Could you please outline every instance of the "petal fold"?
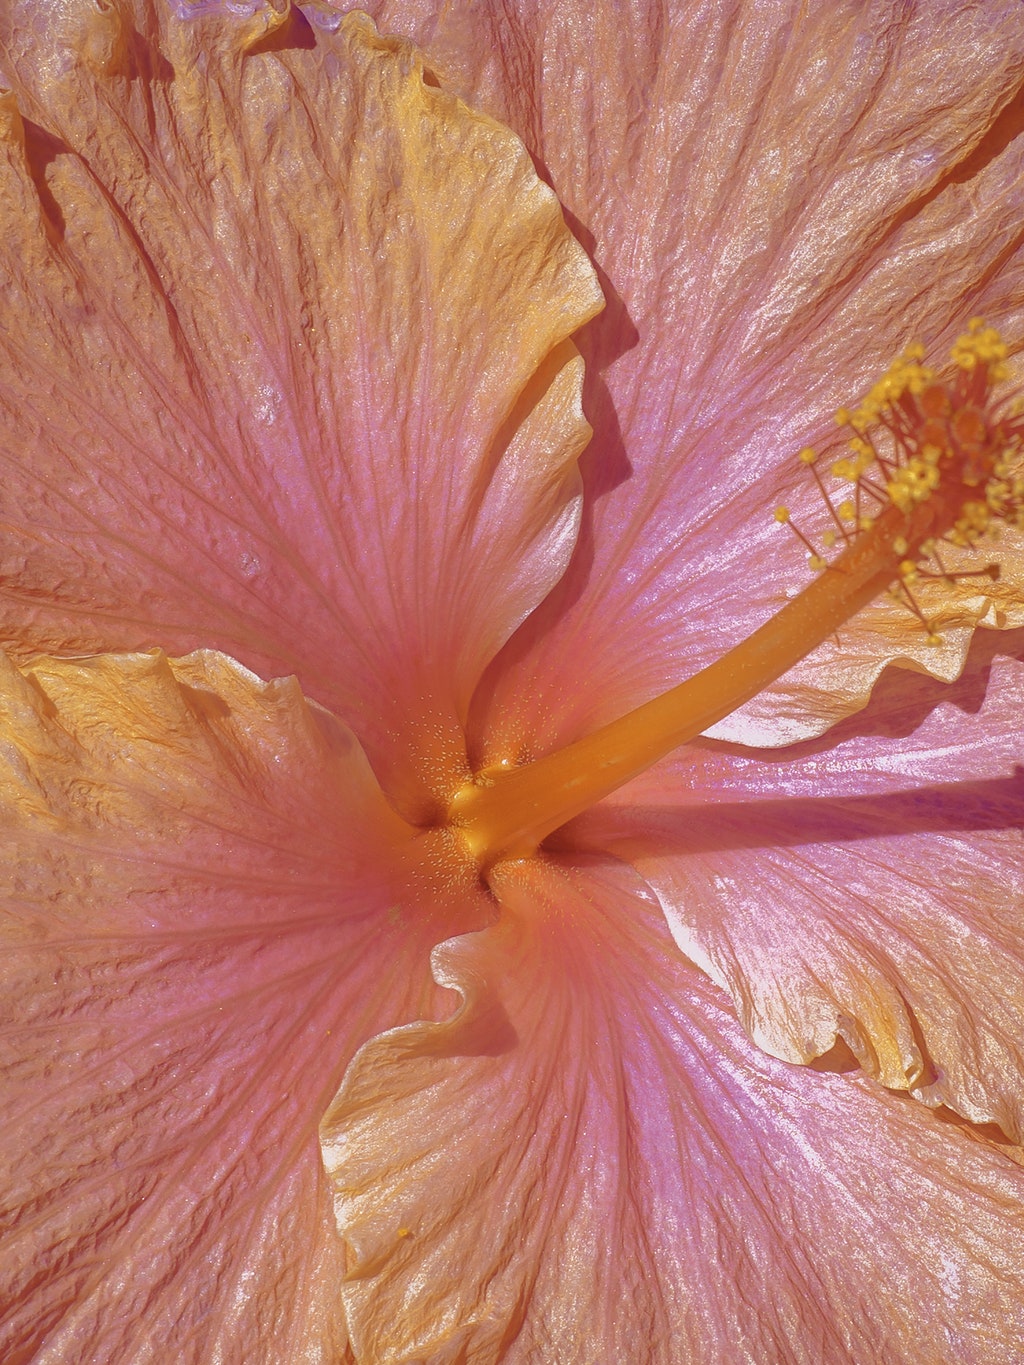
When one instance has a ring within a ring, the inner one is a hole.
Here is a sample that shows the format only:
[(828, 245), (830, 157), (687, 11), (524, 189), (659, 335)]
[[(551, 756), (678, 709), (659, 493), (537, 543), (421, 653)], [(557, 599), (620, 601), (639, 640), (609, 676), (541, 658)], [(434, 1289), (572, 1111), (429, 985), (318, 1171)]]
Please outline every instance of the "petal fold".
[(830, 742), (776, 752), (770, 760), (754, 752), (711, 745), (684, 750), (577, 823), (571, 837), (583, 845), (613, 850), (636, 867), (658, 894), (680, 947), (730, 994), (752, 1039), (774, 1056), (803, 1064), (847, 1046), (868, 1074), (933, 1106), (944, 1105), (977, 1124), (994, 1123), (1018, 1142), (1024, 1141), (1024, 938), (1024, 775), (1018, 741), (1024, 692), (1024, 664), (982, 648), (979, 640), (964, 678), (948, 691), (925, 678), (890, 680), (856, 721), (831, 733)]
[(848, 1365), (869, 1360), (918, 1365), (956, 1359), (994, 1365), (1013, 1355), (1024, 1324), (1019, 1254), (1024, 1173), (1010, 1148), (983, 1141), (860, 1078), (787, 1066), (759, 1053), (738, 1029), (721, 993), (675, 951), (658, 908), (631, 871), (606, 860), (583, 868), (537, 863), (507, 864), (494, 875), (503, 915), (497, 926), (437, 948), (434, 973), (464, 999), (451, 1019), (397, 1030), (368, 1044), (356, 1059), (321, 1131), (349, 1268), (343, 1291), (357, 1357), (380, 1363), (626, 1361), (643, 1364), (750, 1359), (769, 1365)]
[(4, 1077), (4, 1134), (0, 1152), (0, 1355), (5, 1361), (190, 1362), (326, 1364), (349, 1358), (337, 1286), (344, 1267), (317, 1143), (318, 1122), (356, 1048), (376, 1032), (436, 1010), (438, 992), (428, 968), (430, 948), (451, 932), (486, 924), (490, 913), (473, 886), (390, 811), (351, 732), (302, 697), (294, 680), (265, 683), (223, 655), (205, 651), (175, 661), (158, 654), (65, 661), (42, 658), (22, 674), (0, 655), (0, 815), (5, 833), (0, 858), (0, 1068)]
[[(771, 516), (779, 502), (807, 508), (811, 530), (824, 529), (827, 516), (796, 452), (836, 441), (835, 410), (855, 402), (911, 340), (922, 340), (940, 364), (972, 314), (1000, 326), (1015, 353), (1024, 345), (1024, 258), (1020, 208), (1024, 194), (1024, 141), (1019, 127), (1024, 14), (1016, 4), (945, 0), (930, 6), (825, 0), (695, 5), (637, 0), (624, 26), (621, 5), (535, 0), (440, 13), (420, 0), (388, 0), (373, 11), (422, 43), (444, 78), (509, 122), (543, 163), (561, 200), (588, 234), (612, 304), (583, 340), (595, 438), (582, 462), (589, 510), (568, 575), (496, 666), (472, 743), (488, 762), (556, 749), (680, 681), (758, 627), (808, 580), (803, 552)], [(1004, 587), (987, 601), (971, 586), (948, 603), (948, 649), (925, 649), (920, 623), (894, 603), (842, 634), (843, 649), (748, 713), (733, 739), (772, 744), (814, 734), (866, 701), (878, 672), (891, 660), (955, 677), (975, 623), (1012, 626), (1021, 619), (1024, 579), (1021, 540), (980, 551), (1004, 562)]]
[(0, 630), (18, 652), (91, 652), (113, 648), (222, 648), (266, 676), (296, 672), (305, 690), (356, 727), (378, 773), (413, 815), (460, 779), (465, 766), (461, 726), (473, 687), (492, 656), (565, 568), (580, 512), (576, 459), (590, 434), (579, 403), (583, 364), (568, 337), (602, 305), (593, 271), (522, 145), (508, 130), (441, 91), (407, 43), (380, 37), (364, 15), (313, 26), (287, 4), (16, 3), (0, 15), (0, 68), (12, 90), (0, 160), (0, 199), (6, 222), (2, 257)]

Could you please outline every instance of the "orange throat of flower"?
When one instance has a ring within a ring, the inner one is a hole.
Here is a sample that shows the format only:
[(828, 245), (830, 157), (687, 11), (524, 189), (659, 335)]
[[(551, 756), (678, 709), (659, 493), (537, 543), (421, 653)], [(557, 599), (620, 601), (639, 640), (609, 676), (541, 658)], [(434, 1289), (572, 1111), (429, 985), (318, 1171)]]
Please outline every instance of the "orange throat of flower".
[[(942, 382), (923, 362), (923, 348), (911, 346), (874, 386), (855, 411), (840, 409), (835, 420), (849, 431), (850, 455), (832, 464), (831, 475), (850, 484), (850, 495), (836, 504), (822, 482), (816, 453), (809, 448), (800, 453), (824, 496), (832, 524), (822, 539), (824, 548), (843, 547), (830, 563), (793, 523), (787, 507), (777, 508), (776, 520), (790, 526), (807, 549), (817, 577), (771, 619), (709, 667), (624, 716), (563, 749), (518, 768), (499, 768), (478, 775), (455, 794), (448, 818), (482, 868), (504, 858), (530, 856), (550, 833), (734, 711), (797, 663), (887, 588), (910, 608), (934, 643), (940, 639), (918, 606), (912, 587), (920, 576), (949, 577), (940, 557), (942, 543), (972, 547), (998, 522), (1024, 526), (1024, 477), (1020, 474), (1024, 426), (1016, 405), (994, 400), (993, 388), (1006, 378), (1006, 348), (995, 331), (975, 319), (953, 349), (954, 377)], [(997, 576), (997, 565), (978, 571)]]

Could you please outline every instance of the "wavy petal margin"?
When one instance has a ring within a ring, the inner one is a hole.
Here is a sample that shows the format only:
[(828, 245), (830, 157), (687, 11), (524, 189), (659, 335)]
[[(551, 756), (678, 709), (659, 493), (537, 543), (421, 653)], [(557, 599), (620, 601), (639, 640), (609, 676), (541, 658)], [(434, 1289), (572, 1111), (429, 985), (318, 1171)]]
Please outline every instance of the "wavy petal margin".
[(0, 430), (0, 632), (19, 653), (220, 647), (266, 676), (297, 673), (304, 689), (356, 728), (380, 777), (413, 814), (459, 781), (465, 767), (461, 727), (474, 685), (495, 652), (563, 572), (580, 515), (576, 459), (590, 435), (579, 404), (583, 364), (568, 337), (603, 305), (593, 270), (516, 136), (437, 88), (408, 44), (378, 36), (366, 16), (322, 16), (316, 29), (287, 3), (221, 4), (12, 0), (0, 13), (0, 69), (9, 86), (0, 120), (0, 210), (3, 214)]
[(976, 1124), (993, 1123), (1017, 1142), (1024, 1142), (1024, 779), (1019, 719), (1024, 702), (1024, 663), (977, 649), (961, 682), (948, 690), (927, 679), (889, 681), (846, 734), (834, 730), (827, 744), (764, 755), (707, 745), (677, 755), (577, 823), (571, 835), (583, 845), (612, 850), (637, 868), (659, 897), (677, 942), (730, 995), (751, 1038), (775, 1057), (806, 1064), (838, 1048), (851, 1051), (866, 1073), (933, 1106), (944, 1105)]
[(531, 863), (504, 866), (494, 883), (504, 911), (497, 926), (436, 949), (434, 973), (464, 997), (450, 1021), (399, 1029), (362, 1049), (324, 1125), (324, 1150), (350, 1263), (344, 1293), (356, 1354), (384, 1365), (429, 1362), (629, 1361), (634, 1365), (750, 1359), (765, 1365), (848, 1365), (865, 1361), (925, 1365), (948, 1359), (995, 1365), (1015, 1356), (1022, 1335), (1024, 1172), (1011, 1149), (984, 1141), (863, 1079), (787, 1066), (760, 1054), (739, 1031), (721, 993), (679, 956), (655, 904), (631, 871), (608, 861), (581, 869)]
[[(389, 0), (373, 8), (381, 21), (418, 38), (444, 79), (514, 127), (541, 162), (602, 272), (611, 306), (581, 342), (588, 363), (587, 406), (596, 433), (582, 465), (588, 499), (578, 550), (563, 582), (519, 634), (492, 674), (493, 698), (480, 706), (471, 741), (485, 759), (517, 758), (559, 747), (673, 685), (747, 635), (808, 580), (803, 553), (770, 515), (776, 504), (805, 505), (812, 529), (825, 514), (796, 452), (836, 440), (833, 412), (857, 399), (910, 340), (921, 339), (940, 362), (972, 314), (986, 315), (1018, 353), (1024, 344), (1024, 137), (1020, 136), (1024, 13), (1016, 3), (789, 0), (771, 5), (638, 0), (624, 25), (620, 4), (543, 0), (441, 10), (422, 0)], [(924, 632), (907, 611), (891, 604), (842, 635), (843, 645), (745, 713), (742, 731), (715, 731), (745, 743), (778, 744), (816, 733), (865, 702), (882, 667), (901, 660), (949, 679), (961, 668), (974, 624), (1019, 624), (1024, 600), (1024, 542), (1017, 536), (981, 553), (1004, 563), (1003, 591), (988, 602), (972, 587), (949, 603), (948, 647), (916, 650)]]
[(345, 1269), (317, 1144), (317, 1125), (354, 1051), (374, 1033), (440, 1008), (428, 954), (441, 937), (487, 923), (492, 913), (474, 886), (431, 874), (418, 836), (389, 811), (350, 732), (303, 699), (294, 681), (264, 683), (224, 656), (204, 651), (176, 661), (158, 654), (99, 658), (82, 664), (44, 659), (22, 674), (0, 655), (0, 820), (0, 1066), (4, 1079), (3, 1141), (0, 1145), (0, 1359), (49, 1365), (72, 1360), (115, 1365), (184, 1361), (328, 1365), (349, 1357), (337, 1285)]

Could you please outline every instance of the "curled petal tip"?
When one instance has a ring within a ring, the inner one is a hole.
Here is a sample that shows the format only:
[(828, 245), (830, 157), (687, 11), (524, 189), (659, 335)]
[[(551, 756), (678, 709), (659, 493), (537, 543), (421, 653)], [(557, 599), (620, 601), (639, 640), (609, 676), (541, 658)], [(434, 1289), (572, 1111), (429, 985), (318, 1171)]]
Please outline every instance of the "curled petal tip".
[(208, 17), (223, 18), (230, 26), (235, 43), (244, 51), (248, 51), (282, 28), (287, 22), (292, 12), (292, 0), (251, 0), (241, 3), (229, 3), (225, 0), (172, 0), (172, 10), (178, 18), (184, 20), (204, 19)]
[(252, 13), (244, 24), (241, 33), (241, 45), (243, 51), (251, 51), (278, 32), (288, 23), (292, 12), (291, 0), (266, 0), (255, 5)]
[(341, 25), (344, 16), (343, 11), (328, 0), (315, 0), (303, 8), (306, 17), (314, 27), (330, 34), (335, 33)]

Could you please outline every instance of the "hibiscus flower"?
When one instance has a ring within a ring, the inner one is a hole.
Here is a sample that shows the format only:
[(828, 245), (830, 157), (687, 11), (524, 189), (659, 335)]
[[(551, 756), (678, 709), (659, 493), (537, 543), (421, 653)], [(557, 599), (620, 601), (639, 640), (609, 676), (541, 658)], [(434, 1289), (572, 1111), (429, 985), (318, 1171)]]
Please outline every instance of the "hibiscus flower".
[[(508, 778), (662, 694), (765, 624), (812, 575), (770, 510), (783, 502), (816, 539), (828, 509), (794, 453), (839, 441), (833, 419), (918, 335), (947, 395), (956, 385), (946, 356), (969, 316), (983, 314), (1020, 346), (1022, 169), (1015, 108), (1024, 20), (1013, 6), (638, 6), (379, 7), (375, 17), (428, 48), (429, 71), (412, 48), (331, 5), (244, 0), (8, 0), (0, 13), (4, 321), (0, 345), (4, 1016), (3, 1357), (4, 1361), (1000, 1361), (1013, 1358), (1024, 1332), (1020, 786), (1020, 533), (1004, 529), (998, 582), (975, 574), (984, 537), (920, 594), (929, 632), (899, 603), (882, 599), (701, 739), (669, 755), (547, 839), (503, 858), (479, 812)], [(559, 199), (601, 271), (608, 308), (581, 338), (593, 443), (579, 402), (584, 366), (571, 338), (603, 304), (588, 257), (564, 226)]]

